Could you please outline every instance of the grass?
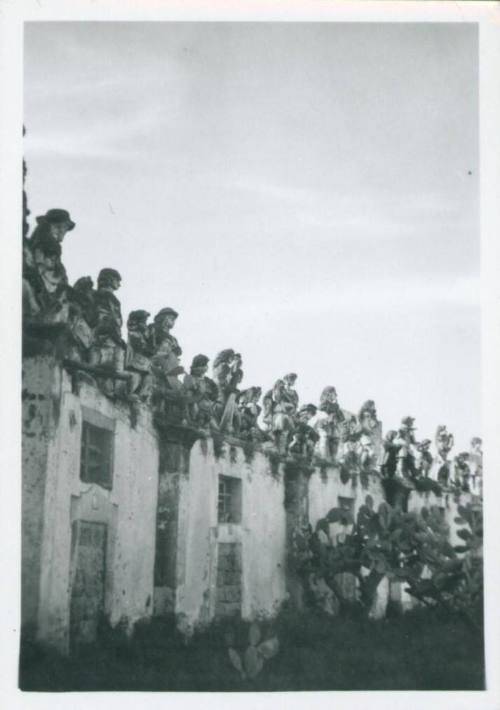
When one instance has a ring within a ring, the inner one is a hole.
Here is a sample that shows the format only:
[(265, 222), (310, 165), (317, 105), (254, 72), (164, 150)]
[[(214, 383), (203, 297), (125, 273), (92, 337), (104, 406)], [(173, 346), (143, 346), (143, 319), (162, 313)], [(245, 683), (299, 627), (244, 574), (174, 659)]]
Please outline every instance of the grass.
[(42, 691), (95, 690), (173, 691), (385, 690), (484, 690), (483, 638), (481, 634), (457, 619), (443, 619), (428, 611), (421, 610), (375, 622), (356, 616), (330, 618), (310, 612), (299, 614), (285, 610), (272, 623), (263, 621), (260, 625), (264, 637), (276, 634), (280, 642), (280, 652), (267, 662), (261, 672), (253, 681), (242, 679), (230, 663), (226, 639), (228, 630), (234, 635), (234, 646), (241, 649), (247, 645), (248, 625), (241, 622), (215, 623), (202, 633), (198, 633), (187, 643), (176, 630), (172, 618), (159, 618), (137, 624), (132, 638), (128, 639), (117, 630), (106, 629), (98, 644), (81, 649), (79, 655), (67, 658), (28, 640), (22, 644), (20, 663), (20, 686), (22, 690)]

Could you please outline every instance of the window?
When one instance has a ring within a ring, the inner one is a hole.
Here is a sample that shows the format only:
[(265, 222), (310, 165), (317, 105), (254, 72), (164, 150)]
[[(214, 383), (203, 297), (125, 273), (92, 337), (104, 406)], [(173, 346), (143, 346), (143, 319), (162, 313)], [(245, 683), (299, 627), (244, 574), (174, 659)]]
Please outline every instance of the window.
[(218, 523), (241, 523), (242, 496), (241, 495), (241, 480), (237, 478), (219, 475), (218, 500)]
[(95, 413), (90, 416), (84, 412), (82, 428), (80, 478), (87, 483), (95, 483), (107, 489), (112, 489), (114, 434), (112, 421)]
[(342, 524), (347, 525), (352, 523), (354, 519), (354, 500), (353, 498), (338, 496), (338, 506), (341, 510), (345, 510), (348, 514), (345, 519), (341, 520)]

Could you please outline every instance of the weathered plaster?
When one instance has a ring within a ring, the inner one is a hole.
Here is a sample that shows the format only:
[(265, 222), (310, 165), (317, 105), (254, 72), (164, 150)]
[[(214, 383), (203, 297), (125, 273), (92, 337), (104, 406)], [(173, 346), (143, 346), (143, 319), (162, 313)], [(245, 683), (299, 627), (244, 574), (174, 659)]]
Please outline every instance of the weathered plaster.
[[(39, 592), (37, 616), (33, 619), (32, 602), (23, 621), (36, 620), (38, 637), (64, 650), (68, 648), (69, 606), (71, 590), (71, 525), (74, 519), (105, 523), (108, 527), (106, 558), (106, 589), (105, 610), (113, 624), (125, 616), (129, 623), (152, 613), (154, 554), (159, 457), (156, 435), (148, 411), (142, 408), (135, 428), (131, 427), (128, 408), (113, 403), (90, 384), (82, 384), (78, 394), (72, 393), (70, 375), (52, 364), (48, 373), (46, 358), (34, 358), (26, 362), (26, 387), (31, 392), (37, 380), (52, 382), (52, 409), (44, 418), (37, 435), (38, 445), (32, 454), (29, 443), (23, 463), (23, 490), (36, 489), (23, 496), (24, 527), (29, 535), (34, 503), (38, 501), (37, 515), (44, 520), (38, 547), (26, 543), (23, 561), (23, 594), (29, 601)], [(115, 421), (113, 476), (112, 491), (95, 484), (80, 481), (80, 446), (82, 422), (82, 405)], [(43, 467), (46, 471), (45, 482), (38, 473)], [(29, 572), (34, 562), (36, 572)]]

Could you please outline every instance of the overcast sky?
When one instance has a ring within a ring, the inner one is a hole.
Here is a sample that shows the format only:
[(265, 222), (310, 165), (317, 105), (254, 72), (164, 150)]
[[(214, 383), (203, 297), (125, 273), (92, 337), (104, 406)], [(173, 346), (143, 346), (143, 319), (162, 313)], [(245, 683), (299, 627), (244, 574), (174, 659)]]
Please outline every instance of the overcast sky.
[(478, 50), (475, 24), (239, 24), (99, 23), (27, 23), (25, 35), (25, 102), (27, 186), (31, 219), (53, 207), (68, 208), (78, 227), (65, 238), (63, 258), (71, 281), (106, 267), (118, 268), (124, 278), (120, 296), (125, 319), (130, 309), (145, 308), (154, 315), (162, 306), (172, 306), (181, 313), (174, 331), (184, 350), (183, 363), (187, 370), (194, 354), (214, 355), (229, 346), (244, 354), (245, 387), (258, 384), (266, 388), (286, 372), (296, 371), (302, 401), (317, 402), (323, 386), (335, 384), (341, 405), (356, 413), (365, 399), (375, 399), (385, 429), (397, 427), (403, 415), (415, 415), (419, 438), (433, 438), (437, 424), (446, 424), (456, 435), (458, 449), (467, 448), (471, 437), (480, 433), (479, 388), (480, 349), (478, 188)]

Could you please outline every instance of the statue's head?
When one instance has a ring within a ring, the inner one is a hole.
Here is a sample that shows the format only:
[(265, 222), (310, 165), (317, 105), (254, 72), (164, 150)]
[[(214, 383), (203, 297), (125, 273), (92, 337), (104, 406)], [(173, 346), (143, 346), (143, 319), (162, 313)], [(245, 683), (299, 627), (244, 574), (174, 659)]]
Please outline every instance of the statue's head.
[(292, 372), (287, 374), (283, 377), (283, 379), (287, 387), (293, 387), (297, 379), (297, 374)]
[(102, 289), (111, 291), (115, 291), (119, 289), (121, 284), (121, 277), (120, 273), (116, 270), (111, 268), (105, 268), (100, 271), (97, 279), (98, 289)]
[(172, 328), (173, 328), (178, 317), (178, 313), (174, 309), (170, 307), (165, 307), (158, 312), (154, 318), (154, 324), (156, 329), (162, 331), (168, 332)]
[(482, 443), (482, 439), (479, 437), (474, 437), (471, 441), (471, 448), (477, 453), (481, 451)]
[(71, 220), (69, 212), (67, 210), (56, 208), (58, 209), (50, 209), (45, 215), (36, 217), (37, 225), (46, 227), (48, 232), (55, 238), (57, 242), (62, 243), (63, 239), (67, 232), (73, 230), (76, 224)]
[(431, 444), (431, 440), (429, 439), (424, 439), (419, 443), (418, 447), (417, 447), (419, 451), (428, 451)]
[(393, 441), (397, 436), (397, 431), (395, 430), (388, 430), (385, 436), (385, 441), (389, 443)]
[(362, 418), (370, 417), (376, 419), (377, 415), (375, 402), (372, 400), (367, 400), (362, 406), (360, 410), (359, 416), (360, 420)]
[(298, 413), (299, 420), (306, 423), (317, 413), (317, 407), (313, 404), (304, 404), (300, 409)]
[(202, 354), (198, 354), (193, 358), (190, 370), (191, 375), (199, 377), (205, 375), (208, 369), (209, 358)]
[(326, 386), (323, 390), (320, 397), (320, 407), (328, 403), (337, 403), (337, 393), (335, 387), (331, 386)]
[(415, 418), (409, 416), (402, 418), (401, 425), (401, 429), (408, 432), (410, 431), (412, 432), (416, 430), (416, 427), (414, 426), (415, 420)]
[(285, 387), (285, 384), (283, 379), (279, 379), (274, 383), (273, 390), (273, 395), (274, 393), (278, 394), (282, 393)]
[(92, 278), (88, 276), (78, 278), (73, 287), (77, 291), (84, 294), (88, 294), (92, 292), (94, 285)]
[(233, 349), (229, 348), (230, 349), (224, 349), (223, 351), (219, 352), (214, 361), (213, 366), (215, 368), (222, 364), (228, 364), (233, 361), (234, 357), (235, 357), (235, 353)]
[(252, 392), (251, 393), (251, 401), (257, 404), (262, 394), (262, 388), (257, 386), (253, 386), (255, 387), (250, 388)]
[(146, 326), (150, 313), (144, 310), (135, 310), (130, 312), (127, 321), (127, 328), (132, 329)]
[(456, 460), (457, 464), (462, 465), (466, 464), (470, 457), (468, 452), (461, 452), (456, 456)]

